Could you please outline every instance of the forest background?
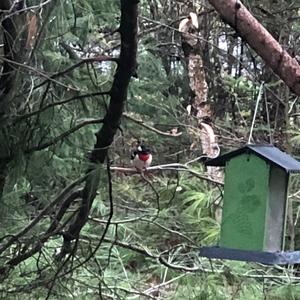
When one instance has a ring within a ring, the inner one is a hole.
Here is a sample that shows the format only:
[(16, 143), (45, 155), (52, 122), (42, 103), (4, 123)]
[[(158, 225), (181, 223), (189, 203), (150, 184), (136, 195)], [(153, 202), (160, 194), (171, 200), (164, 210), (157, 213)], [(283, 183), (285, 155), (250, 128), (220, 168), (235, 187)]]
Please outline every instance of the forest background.
[[(216, 244), (219, 238), (223, 180), (222, 170), (204, 168), (202, 160), (244, 145), (248, 142), (272, 143), (299, 159), (300, 93), (293, 71), (299, 75), (298, 54), (300, 39), (300, 4), (291, 0), (250, 0), (242, 2), (258, 21), (256, 37), (244, 29), (240, 12), (245, 10), (238, 1), (132, 0), (32, 0), (22, 1), (2, 0), (0, 4), (1, 25), (0, 130), (0, 299), (257, 299), (300, 299), (298, 266), (268, 267), (260, 264), (209, 260), (199, 257), (199, 246)], [(291, 250), (300, 248), (299, 213), (299, 178), (294, 177), (290, 189), (286, 249)], [(130, 152), (139, 139), (152, 148), (153, 166), (146, 175), (140, 174), (130, 167)], [(255, 43), (260, 37), (261, 24), (275, 39), (264, 47), (265, 53)], [(279, 67), (270, 60), (277, 55), (272, 48), (275, 40), (281, 45), (286, 59)], [(217, 3), (231, 6), (226, 15), (219, 16)], [(256, 106), (257, 112), (251, 136), (251, 127)]]

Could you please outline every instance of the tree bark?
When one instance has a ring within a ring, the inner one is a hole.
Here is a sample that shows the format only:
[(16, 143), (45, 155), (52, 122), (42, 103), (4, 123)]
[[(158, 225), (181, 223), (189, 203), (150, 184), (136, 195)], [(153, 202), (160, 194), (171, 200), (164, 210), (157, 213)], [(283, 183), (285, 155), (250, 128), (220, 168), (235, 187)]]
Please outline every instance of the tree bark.
[[(190, 13), (189, 18), (183, 19), (179, 25), (179, 29), (182, 33), (182, 47), (186, 62), (189, 80), (190, 94), (189, 104), (190, 108), (188, 109), (193, 116), (197, 119), (200, 132), (200, 140), (203, 154), (209, 157), (216, 157), (219, 153), (219, 149), (212, 126), (212, 113), (210, 103), (208, 100), (208, 90), (201, 52), (201, 45), (197, 35), (198, 25), (196, 20), (193, 21), (193, 13)], [(219, 178), (219, 173), (217, 168), (209, 168), (207, 173), (215, 179)]]
[[(21, 62), (21, 57), (24, 52), (22, 49), (23, 47), (23, 32), (27, 29), (24, 25), (24, 13), (14, 14), (10, 16), (5, 16), (6, 12), (10, 14), (17, 12), (22, 8), (23, 2), (14, 3), (9, 0), (0, 1), (0, 9), (1, 11), (0, 16), (2, 19), (0, 32), (2, 32), (3, 38), (3, 56), (5, 59), (2, 63), (2, 69), (0, 73), (0, 123), (3, 115), (10, 110), (9, 99), (10, 101), (10, 93), (15, 91), (16, 74), (17, 68), (13, 63), (15, 61)], [(7, 173), (7, 165), (10, 160), (2, 157), (0, 159), (0, 198), (1, 200), (5, 185)], [(6, 142), (1, 138), (3, 137), (2, 132), (6, 132), (2, 125), (0, 135), (1, 143), (6, 144)], [(1, 156), (6, 154), (7, 146), (5, 144), (5, 150), (1, 152)], [(0, 147), (1, 151), (4, 148)]]
[(10, 9), (12, 4), (11, 1), (12, 0), (2, 0), (0, 4), (0, 10), (8, 10)]
[(290, 88), (294, 93), (300, 96), (300, 66), (295, 58), (291, 57), (264, 27), (260, 24), (256, 18), (254, 18), (244, 5), (240, 1), (232, 0), (209, 0), (210, 4), (216, 9), (221, 16), (223, 20), (236, 30), (236, 31), (262, 58), (266, 63)]
[(8, 102), (7, 96), (13, 89), (15, 84), (16, 78), (16, 72), (18, 68), (14, 65), (13, 61), (22, 62), (22, 58), (24, 54), (25, 44), (25, 34), (27, 29), (24, 25), (25, 21), (25, 16), (24, 12), (16, 13), (23, 8), (23, 2), (21, 1), (15, 4), (10, 1), (6, 0), (0, 4), (0, 10), (8, 10), (8, 16), (2, 15), (1, 29), (3, 33), (3, 48), (5, 60), (2, 65), (2, 72), (0, 78), (0, 113), (5, 113), (9, 107)]
[[(193, 13), (190, 13), (189, 18), (183, 19), (179, 25), (179, 29), (182, 33), (181, 40), (182, 38), (182, 47), (186, 61), (188, 77), (189, 77), (190, 97), (189, 101), (190, 113), (197, 119), (199, 131), (199, 135), (202, 151), (204, 155), (210, 158), (218, 156), (220, 151), (213, 128), (212, 112), (210, 103), (208, 100), (208, 87), (206, 79), (206, 75), (204, 69), (203, 60), (201, 54), (201, 44), (197, 36), (198, 32), (198, 22), (194, 19), (193, 21)], [(218, 167), (207, 167), (207, 174), (214, 180), (219, 180), (223, 177)], [(215, 208), (215, 219), (219, 222), (221, 222), (221, 214), (220, 209), (217, 205)], [(192, 144), (198, 144), (196, 140)]]

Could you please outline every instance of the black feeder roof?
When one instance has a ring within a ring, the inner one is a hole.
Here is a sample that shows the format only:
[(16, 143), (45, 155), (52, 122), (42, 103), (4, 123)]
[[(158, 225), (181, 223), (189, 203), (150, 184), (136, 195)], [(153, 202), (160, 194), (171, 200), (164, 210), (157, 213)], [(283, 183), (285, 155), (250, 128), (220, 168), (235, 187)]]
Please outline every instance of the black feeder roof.
[(253, 153), (271, 164), (274, 164), (283, 169), (289, 173), (300, 173), (300, 162), (295, 159), (289, 155), (275, 147), (272, 145), (249, 144), (241, 148), (225, 154), (213, 159), (208, 160), (205, 164), (207, 166), (225, 166), (226, 162), (232, 158), (241, 154), (248, 153)]

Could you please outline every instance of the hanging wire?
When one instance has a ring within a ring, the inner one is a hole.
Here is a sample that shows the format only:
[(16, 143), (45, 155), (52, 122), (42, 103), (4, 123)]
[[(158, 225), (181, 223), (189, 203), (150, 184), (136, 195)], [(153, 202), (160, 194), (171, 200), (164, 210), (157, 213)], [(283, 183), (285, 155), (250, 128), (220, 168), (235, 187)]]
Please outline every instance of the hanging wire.
[(264, 96), (265, 102), (265, 106), (266, 112), (267, 122), (269, 134), (269, 143), (272, 144), (273, 144), (273, 136), (271, 131), (270, 118), (267, 99), (267, 95), (265, 92)]
[(257, 99), (254, 113), (252, 122), (249, 136), (248, 140), (248, 144), (250, 144), (252, 139), (253, 129), (254, 129), (255, 121), (257, 113), (259, 103), (262, 97), (264, 85), (264, 82), (262, 82), (260, 86), (259, 93)]

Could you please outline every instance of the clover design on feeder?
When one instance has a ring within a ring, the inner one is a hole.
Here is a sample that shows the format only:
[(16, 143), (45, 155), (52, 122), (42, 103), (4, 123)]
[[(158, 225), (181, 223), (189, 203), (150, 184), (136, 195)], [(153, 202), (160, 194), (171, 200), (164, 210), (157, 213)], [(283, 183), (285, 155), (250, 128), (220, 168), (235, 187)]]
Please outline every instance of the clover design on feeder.
[(289, 178), (291, 173), (300, 173), (300, 162), (272, 145), (261, 145), (249, 144), (244, 147), (207, 161), (206, 166), (225, 166), (225, 176), (222, 218), (219, 245), (214, 247), (202, 247), (199, 254), (205, 257), (259, 262), (266, 264), (291, 264), (300, 262), (300, 251), (294, 251), (284, 252), (285, 229), (286, 225), (287, 199)]

